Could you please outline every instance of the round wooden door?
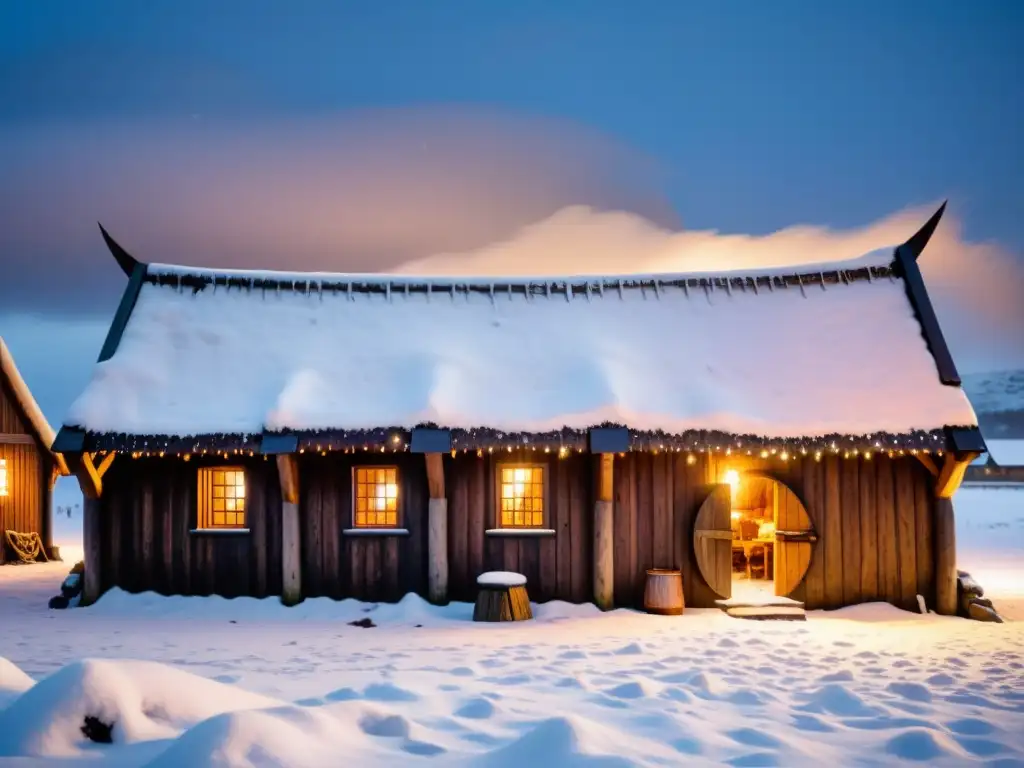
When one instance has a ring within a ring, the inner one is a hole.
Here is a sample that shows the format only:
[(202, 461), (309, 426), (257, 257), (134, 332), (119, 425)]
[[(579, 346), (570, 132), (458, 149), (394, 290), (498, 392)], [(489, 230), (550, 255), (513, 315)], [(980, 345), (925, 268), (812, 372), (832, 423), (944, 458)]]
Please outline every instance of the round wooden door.
[(783, 483), (773, 480), (774, 514), (775, 525), (774, 570), (775, 594), (779, 596), (788, 596), (800, 583), (806, 574), (810, 564), (813, 544), (818, 540), (808, 514), (803, 504), (791, 490)]
[(701, 574), (711, 589), (721, 598), (731, 598), (732, 568), (731, 489), (729, 485), (723, 484), (715, 486), (700, 508), (696, 517), (694, 528), (694, 547), (698, 566)]

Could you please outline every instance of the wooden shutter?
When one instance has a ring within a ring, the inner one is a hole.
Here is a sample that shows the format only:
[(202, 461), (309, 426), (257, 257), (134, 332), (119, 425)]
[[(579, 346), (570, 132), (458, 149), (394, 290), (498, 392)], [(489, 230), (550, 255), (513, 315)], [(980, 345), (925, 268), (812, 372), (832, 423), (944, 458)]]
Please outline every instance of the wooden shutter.
[(712, 590), (721, 598), (731, 598), (732, 568), (731, 490), (728, 484), (716, 485), (702, 505), (696, 516), (694, 534), (694, 545), (698, 567), (703, 577)]
[(796, 588), (803, 579), (809, 567), (813, 544), (818, 540), (804, 505), (788, 487), (782, 483), (776, 481), (772, 483), (775, 509), (776, 541), (774, 548), (774, 572), (775, 592), (776, 596), (787, 596)]

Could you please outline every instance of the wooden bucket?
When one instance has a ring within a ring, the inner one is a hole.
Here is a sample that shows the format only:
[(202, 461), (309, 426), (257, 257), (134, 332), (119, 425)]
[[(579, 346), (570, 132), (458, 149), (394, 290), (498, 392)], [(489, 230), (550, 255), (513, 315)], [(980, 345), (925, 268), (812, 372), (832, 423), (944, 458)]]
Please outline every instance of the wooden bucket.
[(644, 605), (645, 611), (652, 614), (667, 615), (681, 615), (684, 610), (684, 603), (683, 588), (680, 570), (668, 569), (648, 569), (644, 595)]

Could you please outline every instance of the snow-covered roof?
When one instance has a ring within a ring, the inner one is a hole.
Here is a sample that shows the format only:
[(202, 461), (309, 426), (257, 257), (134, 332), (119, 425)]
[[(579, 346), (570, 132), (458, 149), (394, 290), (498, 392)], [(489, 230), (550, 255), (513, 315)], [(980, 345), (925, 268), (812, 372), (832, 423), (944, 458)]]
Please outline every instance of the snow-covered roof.
[(986, 441), (989, 456), (998, 467), (1024, 467), (1024, 439), (998, 439)]
[(55, 433), (39, 407), (20, 373), (8, 348), (2, 337), (0, 337), (0, 377), (7, 383), (9, 391), (24, 415), (30, 429), (36, 438), (52, 456), (61, 474), (68, 475), (68, 469), (63, 456), (50, 450), (55, 438)]
[(113, 358), (97, 364), (89, 384), (70, 409), (64, 424), (91, 432), (148, 435), (258, 434), (262, 431), (352, 430), (432, 424), (453, 429), (485, 428), (524, 432), (587, 428), (605, 423), (673, 434), (699, 429), (776, 438), (911, 432), (977, 424), (974, 412), (960, 387), (942, 385), (902, 282), (889, 267), (892, 258), (873, 253), (871, 260), (818, 268), (722, 274), (560, 278), (427, 278), (402, 275), (340, 275), (206, 270), (152, 264)]

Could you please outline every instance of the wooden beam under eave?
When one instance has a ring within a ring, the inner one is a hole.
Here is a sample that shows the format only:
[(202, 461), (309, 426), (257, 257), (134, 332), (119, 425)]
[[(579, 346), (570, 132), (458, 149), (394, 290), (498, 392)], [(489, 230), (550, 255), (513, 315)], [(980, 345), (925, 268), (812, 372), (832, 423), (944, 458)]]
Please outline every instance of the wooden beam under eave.
[(936, 497), (942, 499), (951, 499), (961, 485), (967, 468), (980, 454), (971, 452), (959, 454), (947, 453), (942, 467), (938, 474), (936, 482)]
[(917, 459), (929, 472), (934, 477), (938, 477), (940, 473), (939, 468), (933, 460), (930, 455), (926, 454), (918, 453), (914, 455)]
[(105, 455), (101, 461), (96, 467), (97, 474), (101, 479), (105, 474), (113, 462), (116, 456), (116, 452), (112, 451)]
[(425, 458), (428, 484), (429, 498), (434, 499), (445, 499), (445, 483), (443, 465), (443, 456), (439, 453), (425, 453)]
[(299, 477), (297, 461), (294, 454), (278, 454), (276, 459), (283, 501), (295, 504), (299, 503)]
[(91, 454), (86, 453), (66, 454), (65, 457), (70, 473), (76, 477), (84, 497), (88, 499), (99, 499), (102, 495), (102, 480), (93, 463)]

